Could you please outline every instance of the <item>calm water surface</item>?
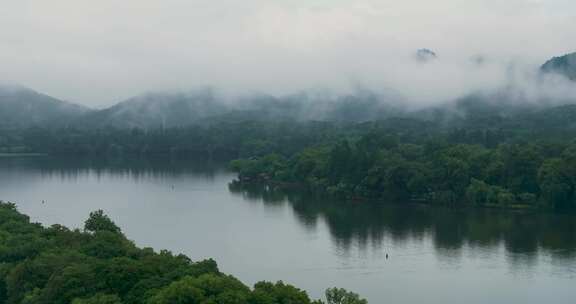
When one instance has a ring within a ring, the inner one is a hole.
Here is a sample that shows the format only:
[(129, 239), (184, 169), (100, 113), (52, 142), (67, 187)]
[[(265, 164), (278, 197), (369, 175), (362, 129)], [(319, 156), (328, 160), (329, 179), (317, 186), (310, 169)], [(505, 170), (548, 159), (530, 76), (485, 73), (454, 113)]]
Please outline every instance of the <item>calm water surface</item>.
[(234, 177), (232, 173), (205, 163), (186, 163), (133, 161), (97, 162), (84, 160), (70, 161), (47, 158), (0, 158), (0, 199), (16, 202), (20, 210), (45, 225), (58, 223), (73, 227), (81, 227), (89, 212), (98, 209), (104, 209), (138, 245), (184, 253), (196, 260), (210, 257), (216, 259), (222, 271), (232, 274), (250, 285), (260, 280), (284, 280), (308, 291), (311, 296), (319, 298), (326, 287), (339, 286), (358, 292), (369, 299), (371, 304), (392, 303), (573, 303), (576, 299), (576, 218), (569, 215), (537, 215), (484, 210), (456, 211), (446, 209), (366, 203), (340, 203), (308, 199), (296, 193), (284, 194), (265, 188), (252, 187), (248, 189), (230, 184)]

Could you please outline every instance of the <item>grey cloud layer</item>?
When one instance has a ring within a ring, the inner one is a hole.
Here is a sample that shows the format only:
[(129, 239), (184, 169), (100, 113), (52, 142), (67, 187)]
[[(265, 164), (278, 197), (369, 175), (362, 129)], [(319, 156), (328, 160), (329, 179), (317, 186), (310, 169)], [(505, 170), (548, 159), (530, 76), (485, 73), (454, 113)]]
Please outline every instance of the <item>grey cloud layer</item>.
[[(511, 60), (533, 66), (552, 56), (576, 50), (576, 16), (576, 2), (564, 0), (474, 0), (402, 1), (380, 0), (354, 1), (350, 0), (282, 1), (246, 0), (111, 0), (89, 1), (67, 0), (3, 0), (0, 6), (0, 65), (3, 81), (18, 82), (66, 99), (92, 105), (108, 104), (143, 91), (211, 85), (237, 90), (256, 90), (274, 93), (281, 93), (318, 86), (340, 89), (349, 87), (350, 83), (360, 82), (372, 87), (396, 89), (415, 100), (431, 101), (457, 95), (466, 90), (493, 86), (506, 77)], [(423, 46), (438, 51), (441, 59), (437, 64), (423, 68), (413, 65), (409, 58), (415, 50)], [(481, 69), (471, 68), (469, 58), (477, 54), (483, 54), (491, 63)]]

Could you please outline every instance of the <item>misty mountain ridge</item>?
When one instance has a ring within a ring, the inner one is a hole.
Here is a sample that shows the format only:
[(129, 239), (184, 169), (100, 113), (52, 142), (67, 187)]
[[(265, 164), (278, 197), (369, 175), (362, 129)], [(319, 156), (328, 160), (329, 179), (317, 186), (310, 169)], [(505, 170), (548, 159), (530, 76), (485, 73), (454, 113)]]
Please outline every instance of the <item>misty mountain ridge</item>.
[(205, 125), (223, 122), (264, 121), (346, 121), (352, 122), (374, 120), (402, 113), (402, 106), (396, 102), (399, 97), (390, 95), (377, 94), (371, 91), (358, 89), (355, 93), (339, 95), (320, 90), (311, 90), (278, 97), (266, 94), (253, 94), (232, 98), (223, 96), (214, 90), (206, 88), (185, 92), (147, 93), (127, 100), (105, 109), (92, 111), (79, 119), (81, 125), (93, 127), (140, 128), (158, 128), (181, 127), (189, 125)]
[(178, 127), (193, 124), (205, 118), (224, 113), (227, 107), (219, 100), (215, 96), (211, 89), (201, 89), (196, 91), (168, 93), (163, 92), (149, 93), (134, 97), (108, 108), (101, 110), (92, 111), (82, 118), (83, 122), (89, 126), (98, 127), (141, 128)]
[[(279, 97), (264, 95), (245, 97), (233, 100), (227, 100), (208, 90), (203, 90), (187, 93), (150, 93), (132, 98), (102, 110), (91, 110), (66, 103), (53, 102), (46, 104), (33, 98), (19, 104), (20, 107), (3, 108), (4, 117), (2, 126), (25, 127), (36, 126), (55, 127), (70, 126), (82, 128), (128, 128), (149, 129), (183, 127), (194, 125), (209, 125), (219, 123), (235, 123), (249, 121), (276, 121), (295, 122), (318, 121), (353, 123), (405, 118), (438, 123), (453, 127), (474, 125), (488, 127), (501, 122), (509, 118), (522, 116), (543, 110), (557, 108), (563, 104), (526, 103), (518, 101), (511, 93), (504, 91), (489, 93), (474, 93), (442, 104), (415, 109), (407, 109), (393, 96), (380, 95), (369, 91), (364, 91), (343, 95), (328, 95), (305, 92)], [(18, 97), (28, 96), (21, 93)], [(46, 96), (32, 94), (31, 96)], [(576, 120), (576, 113), (572, 119)]]
[[(528, 116), (547, 109), (574, 103), (571, 99), (560, 100), (554, 99), (527, 102), (523, 92), (507, 86), (491, 92), (474, 92), (440, 104), (417, 108), (410, 108), (400, 95), (393, 92), (377, 93), (371, 90), (359, 88), (348, 94), (338, 94), (325, 90), (309, 90), (283, 96), (277, 96), (265, 94), (254, 94), (231, 98), (225, 97), (215, 90), (208, 88), (177, 92), (156, 92), (139, 95), (102, 110), (94, 110), (57, 99), (20, 86), (0, 86), (0, 127), (54, 127), (71, 126), (83, 128), (166, 128), (229, 122), (256, 121), (314, 121), (359, 122), (373, 121), (394, 118), (407, 118), (436, 122), (453, 126), (476, 124), (488, 126), (511, 117)], [(576, 53), (548, 60), (540, 69), (545, 73), (561, 73), (569, 77), (576, 77)], [(436, 53), (427, 49), (420, 49), (417, 53), (427, 60), (433, 60), (437, 57)], [(566, 122), (566, 115), (576, 119), (576, 113), (570, 111), (564, 116), (555, 113), (546, 116), (557, 116)]]
[(426, 63), (434, 60), (438, 58), (438, 57), (437, 53), (431, 50), (426, 48), (422, 48), (417, 50), (414, 56), (415, 56), (416, 61), (423, 63)]
[(553, 73), (561, 75), (573, 81), (576, 81), (576, 52), (568, 54), (559, 57), (555, 57), (549, 60), (543, 65), (541, 67), (541, 71), (548, 73)]
[(86, 107), (57, 99), (22, 86), (14, 85), (0, 85), (0, 126), (9, 128), (16, 127), (47, 126), (63, 126), (71, 124), (75, 119), (90, 111)]

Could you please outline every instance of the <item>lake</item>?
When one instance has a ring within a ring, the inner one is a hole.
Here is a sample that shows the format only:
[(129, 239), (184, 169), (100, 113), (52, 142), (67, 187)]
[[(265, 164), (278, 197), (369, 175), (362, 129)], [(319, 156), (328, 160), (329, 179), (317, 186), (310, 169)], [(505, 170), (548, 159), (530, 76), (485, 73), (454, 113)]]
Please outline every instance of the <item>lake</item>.
[(16, 202), (19, 210), (44, 225), (59, 223), (74, 228), (81, 228), (90, 211), (102, 208), (138, 246), (165, 249), (185, 254), (194, 259), (214, 258), (223, 272), (231, 274), (250, 285), (260, 280), (282, 280), (304, 289), (314, 298), (320, 298), (326, 288), (336, 286), (358, 292), (373, 304), (405, 303), (542, 303), (554, 299), (553, 303), (573, 303), (576, 297), (576, 218), (572, 215), (535, 214), (493, 210), (452, 210), (444, 208), (378, 203), (347, 203), (309, 198), (301, 193), (285, 193), (266, 187), (248, 187), (231, 183), (235, 176), (221, 165), (199, 162), (124, 160), (109, 161), (65, 160), (44, 157), (10, 158), (2, 157), (0, 161), (0, 199)]

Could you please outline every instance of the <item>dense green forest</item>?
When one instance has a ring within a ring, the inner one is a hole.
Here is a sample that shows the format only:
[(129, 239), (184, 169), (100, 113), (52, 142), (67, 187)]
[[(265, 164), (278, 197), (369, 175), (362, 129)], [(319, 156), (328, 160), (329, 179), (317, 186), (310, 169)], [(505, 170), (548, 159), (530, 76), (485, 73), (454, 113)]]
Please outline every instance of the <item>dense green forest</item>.
[(384, 121), (351, 125), (341, 128), (341, 132), (325, 141), (316, 141), (294, 153), (290, 150), (277, 150), (265, 156), (257, 155), (232, 162), (232, 168), (238, 171), (240, 182), (272, 183), (277, 186), (299, 186), (313, 192), (345, 199), (381, 199), (403, 201), (414, 201), (462, 206), (466, 205), (517, 208), (575, 209), (576, 205), (576, 133), (573, 127), (575, 114), (573, 105), (553, 108), (506, 116), (496, 115), (492, 108), (488, 112), (477, 108), (463, 121), (453, 120), (445, 124), (434, 121), (411, 119), (389, 119)]
[[(451, 144), (476, 144), (491, 148), (507, 143), (549, 141), (570, 142), (576, 134), (576, 105), (568, 105), (543, 108), (487, 104), (477, 100), (463, 100), (457, 108), (431, 110), (383, 119), (361, 122), (327, 121), (266, 120), (214, 121), (209, 124), (181, 127), (144, 129), (140, 128), (37, 127), (19, 128), (0, 128), (0, 153), (11, 153), (32, 152), (62, 155), (109, 156), (166, 156), (182, 158), (202, 157), (227, 160), (277, 153), (289, 156), (307, 147), (320, 143), (334, 143), (343, 138), (358, 138), (370, 133), (396, 137), (403, 142), (420, 144), (431, 141), (444, 142)], [(453, 114), (453, 110), (458, 110), (460, 114)]]
[[(101, 211), (91, 213), (82, 230), (71, 230), (58, 224), (47, 228), (30, 221), (28, 217), (18, 212), (14, 204), (0, 202), (0, 303), (93, 304), (145, 303), (156, 304), (189, 304), (193, 303), (212, 304), (289, 304), (324, 303), (320, 300), (312, 301), (305, 292), (282, 282), (259, 282), (251, 289), (232, 276), (221, 273), (213, 260), (194, 262), (184, 255), (175, 255), (168, 251), (155, 252), (150, 248), (139, 248), (126, 238), (117, 225)], [(368, 303), (357, 295), (342, 289), (333, 288), (326, 291), (327, 304), (363, 304)]]
[(222, 123), (211, 126), (196, 126), (183, 128), (155, 129), (150, 130), (109, 128), (103, 129), (50, 128), (0, 129), (0, 152), (9, 153), (35, 152), (57, 155), (112, 157), (129, 156), (191, 158), (208, 158), (228, 160), (246, 156), (262, 155), (282, 149), (288, 152), (295, 152), (299, 149), (314, 142), (326, 140), (326, 136), (334, 136), (338, 134), (338, 127), (325, 123), (294, 125), (286, 123), (243, 122), (241, 123)]
[(232, 161), (232, 167), (239, 172), (240, 182), (260, 182), (278, 185), (304, 186), (311, 191), (348, 199), (390, 199), (400, 201), (432, 202), (453, 205), (465, 205), (570, 209), (576, 207), (576, 145), (568, 143), (525, 143), (503, 144), (493, 148), (472, 144), (453, 144), (432, 141), (420, 144), (402, 142), (396, 137), (372, 133), (355, 140), (345, 139), (337, 143), (307, 147), (289, 158), (279, 154), (271, 154), (264, 157)]

